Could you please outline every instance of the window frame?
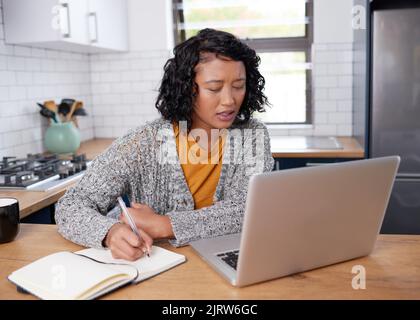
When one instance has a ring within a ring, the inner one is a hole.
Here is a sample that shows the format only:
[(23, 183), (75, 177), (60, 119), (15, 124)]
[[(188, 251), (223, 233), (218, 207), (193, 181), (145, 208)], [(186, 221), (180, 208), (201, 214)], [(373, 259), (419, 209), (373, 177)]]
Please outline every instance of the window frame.
[[(305, 36), (301, 37), (262, 38), (250, 38), (240, 39), (244, 42), (258, 53), (275, 52), (305, 52), (306, 58), (306, 63), (312, 64), (312, 48), (314, 28), (313, 16), (313, 0), (306, 0), (305, 7), (305, 11), (308, 22), (305, 26)], [(313, 122), (312, 77), (312, 68), (307, 68), (306, 73), (306, 122), (265, 122), (270, 125), (311, 125)], [(183, 11), (178, 9), (178, 4), (182, 4), (183, 0), (172, 0), (173, 12), (173, 28), (175, 44), (179, 44), (186, 39), (186, 34), (185, 30), (178, 30), (178, 25), (185, 22), (184, 18)]]

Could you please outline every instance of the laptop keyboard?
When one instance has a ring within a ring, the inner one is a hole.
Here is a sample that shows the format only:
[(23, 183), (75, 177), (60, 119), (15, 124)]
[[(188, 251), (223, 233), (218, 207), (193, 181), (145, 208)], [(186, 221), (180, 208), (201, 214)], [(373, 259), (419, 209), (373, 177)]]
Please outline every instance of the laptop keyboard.
[(234, 269), (236, 270), (237, 268), (237, 263), (239, 255), (239, 250), (234, 250), (230, 251), (217, 254), (218, 257)]

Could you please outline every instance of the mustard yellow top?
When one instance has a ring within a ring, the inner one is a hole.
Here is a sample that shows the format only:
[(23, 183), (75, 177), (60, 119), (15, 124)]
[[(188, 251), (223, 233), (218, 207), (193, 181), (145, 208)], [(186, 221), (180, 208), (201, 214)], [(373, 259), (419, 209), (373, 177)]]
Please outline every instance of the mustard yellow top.
[(210, 153), (198, 143), (199, 139), (194, 139), (191, 134), (187, 135), (186, 132), (179, 132), (179, 126), (175, 122), (173, 125), (178, 154), (183, 172), (190, 191), (194, 199), (195, 209), (199, 209), (213, 204), (213, 198), (220, 176), (222, 165), (223, 146), (225, 140), (223, 135), (219, 136), (217, 141), (212, 145)]

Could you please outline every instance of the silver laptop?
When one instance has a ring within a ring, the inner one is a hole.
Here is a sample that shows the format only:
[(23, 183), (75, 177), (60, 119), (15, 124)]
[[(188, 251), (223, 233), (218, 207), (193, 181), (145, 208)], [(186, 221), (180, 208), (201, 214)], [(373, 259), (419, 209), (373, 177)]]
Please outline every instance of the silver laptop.
[(397, 155), (375, 159), (359, 160), (320, 166), (271, 172), (252, 176), (249, 183), (242, 233), (195, 241), (190, 244), (200, 256), (235, 286), (244, 286), (368, 255), (372, 252), (378, 234), (381, 226), (399, 164), (400, 159)]

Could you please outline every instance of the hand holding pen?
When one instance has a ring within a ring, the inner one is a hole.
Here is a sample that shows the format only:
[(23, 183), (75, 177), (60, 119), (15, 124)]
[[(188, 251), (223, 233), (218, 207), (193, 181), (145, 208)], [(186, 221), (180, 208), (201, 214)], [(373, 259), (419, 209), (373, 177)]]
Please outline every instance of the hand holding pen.
[[(117, 200), (122, 210), (122, 212), (128, 223), (133, 232), (134, 232), (142, 242), (142, 236), (141, 236), (133, 219), (129, 213), (127, 208), (122, 198), (120, 197), (119, 196)], [(149, 245), (145, 242), (147, 248), (146, 251), (147, 256), (150, 257), (150, 253), (151, 249)]]

